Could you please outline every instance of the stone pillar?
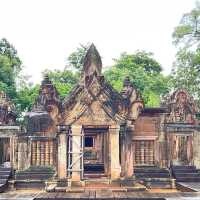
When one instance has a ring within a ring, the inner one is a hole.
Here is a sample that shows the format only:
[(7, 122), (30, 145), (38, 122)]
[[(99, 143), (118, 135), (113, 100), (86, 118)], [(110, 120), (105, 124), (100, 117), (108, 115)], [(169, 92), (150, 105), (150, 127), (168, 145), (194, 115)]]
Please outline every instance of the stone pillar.
[(109, 128), (110, 142), (110, 171), (111, 179), (114, 180), (120, 178), (121, 168), (119, 160), (119, 135), (120, 127), (118, 126), (112, 126)]
[(18, 144), (18, 170), (24, 170), (26, 168), (27, 164), (27, 144), (26, 140), (21, 139)]
[(41, 165), (44, 166), (45, 164), (45, 142), (43, 141), (41, 141)]
[(72, 148), (72, 163), (74, 163), (72, 167), (72, 181), (80, 181), (81, 179), (81, 161), (80, 157), (81, 149), (81, 132), (82, 126), (77, 125), (73, 125), (72, 128), (72, 144), (71, 142)]
[(37, 154), (36, 149), (37, 146), (36, 141), (32, 141), (32, 165), (36, 165)]
[(166, 167), (170, 167), (170, 161), (168, 161), (168, 157), (166, 153), (170, 153), (170, 151), (166, 150), (169, 148), (167, 144), (167, 140), (164, 126), (165, 118), (165, 114), (161, 114), (160, 116), (159, 125), (158, 140), (157, 142), (155, 141), (155, 159), (157, 165), (162, 168)]
[(193, 160), (192, 164), (195, 165), (197, 169), (200, 169), (200, 147), (199, 149), (200, 145), (200, 132), (196, 130), (195, 130), (193, 134)]
[(26, 167), (29, 168), (31, 166), (32, 162), (31, 163), (32, 159), (32, 140), (28, 139), (27, 144), (27, 163)]
[[(49, 144), (49, 148), (50, 156), (49, 163), (52, 167), (53, 166), (54, 156), (54, 142), (52, 139)], [(65, 134), (67, 133), (62, 133)]]
[(14, 136), (11, 136), (10, 139), (10, 163), (12, 168), (14, 167), (14, 163), (15, 159), (14, 154), (13, 148), (14, 150)]
[(38, 165), (39, 166), (41, 162), (40, 149), (40, 141), (37, 141), (37, 156), (36, 165)]
[(12, 148), (13, 156), (13, 168), (16, 169), (18, 168), (17, 158), (18, 154), (17, 151), (18, 153), (18, 144), (17, 146), (18, 142), (18, 137), (14, 136), (13, 139), (13, 144)]
[(45, 165), (48, 166), (49, 164), (50, 157), (49, 152), (49, 141), (46, 141), (45, 144)]
[[(62, 131), (64, 132), (59, 133), (58, 138), (58, 175), (59, 179), (63, 179), (67, 178), (67, 141), (66, 132)], [(53, 153), (52, 155), (53, 147), (53, 141), (51, 141), (50, 146), (50, 163), (54, 164), (53, 163)]]
[(128, 127), (125, 134), (125, 170), (124, 170), (125, 172), (124, 177), (127, 178), (132, 178), (133, 176), (133, 158), (134, 160), (133, 153), (134, 155), (133, 148), (133, 142), (132, 140), (133, 136), (134, 126), (130, 126), (132, 127)]

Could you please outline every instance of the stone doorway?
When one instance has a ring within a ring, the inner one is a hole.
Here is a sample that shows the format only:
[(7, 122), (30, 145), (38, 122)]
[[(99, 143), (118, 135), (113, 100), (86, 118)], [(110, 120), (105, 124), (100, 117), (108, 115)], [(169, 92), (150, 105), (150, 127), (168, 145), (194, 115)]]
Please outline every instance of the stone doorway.
[(108, 150), (109, 145), (109, 141), (108, 128), (107, 126), (84, 126), (84, 154), (83, 158), (84, 168), (84, 178), (97, 178), (104, 177), (108, 175), (108, 164), (109, 153), (108, 155), (109, 149)]
[(0, 138), (0, 164), (9, 163), (10, 163), (10, 138)]
[(191, 164), (192, 154), (192, 134), (180, 134), (178, 135), (174, 135), (174, 136), (171, 142), (172, 144), (172, 164), (175, 165), (189, 165)]

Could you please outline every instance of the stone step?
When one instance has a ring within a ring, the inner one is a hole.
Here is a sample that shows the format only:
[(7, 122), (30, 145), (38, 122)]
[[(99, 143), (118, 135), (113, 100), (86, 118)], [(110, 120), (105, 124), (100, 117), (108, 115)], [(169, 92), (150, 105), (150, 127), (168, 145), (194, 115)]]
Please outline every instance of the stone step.
[(138, 168), (134, 169), (134, 173), (169, 173), (169, 170), (165, 169), (153, 169), (149, 168), (151, 169), (144, 168), (136, 169)]
[(110, 180), (106, 178), (100, 178), (96, 179), (95, 178), (91, 179), (86, 179), (85, 182), (86, 187), (88, 185), (94, 185), (95, 187), (96, 184), (100, 184), (101, 186), (101, 184), (105, 185), (103, 184), (109, 185), (110, 184)]
[(0, 167), (0, 171), (11, 171), (11, 168)]
[(186, 177), (192, 178), (193, 177), (200, 177), (200, 173), (175, 173), (175, 178), (183, 177), (187, 178)]
[(181, 165), (179, 166), (172, 166), (171, 169), (174, 170), (179, 170), (192, 169), (196, 170), (196, 167), (191, 165)]
[(0, 171), (0, 175), (10, 175), (11, 173), (11, 171)]
[(17, 180), (16, 179), (15, 184), (16, 189), (37, 189), (35, 188), (40, 189), (44, 189), (45, 187), (45, 181), (37, 180), (28, 180), (30, 181), (26, 180)]
[(88, 178), (98, 178), (105, 177), (107, 176), (103, 173), (84, 173), (84, 177), (87, 179)]
[(48, 174), (37, 174), (39, 175), (35, 174), (24, 174), (26, 175), (22, 174), (16, 174), (15, 177), (16, 180), (23, 180), (27, 179), (30, 180), (28, 179), (43, 180), (48, 179), (52, 177), (54, 175), (50, 174), (46, 175)]
[(54, 174), (55, 172), (39, 171), (17, 171), (17, 174)]
[(136, 178), (144, 178), (142, 177), (147, 178), (170, 178), (170, 174), (168, 173), (158, 173), (160, 174), (154, 173), (135, 173)]
[(8, 174), (4, 175), (0, 175), (0, 179), (7, 179), (11, 176), (10, 175), (6, 175)]
[(200, 182), (200, 177), (178, 177), (177, 179), (176, 177), (176, 182)]
[(180, 169), (176, 170), (172, 170), (172, 172), (173, 174), (178, 173), (198, 173), (198, 170), (196, 169)]

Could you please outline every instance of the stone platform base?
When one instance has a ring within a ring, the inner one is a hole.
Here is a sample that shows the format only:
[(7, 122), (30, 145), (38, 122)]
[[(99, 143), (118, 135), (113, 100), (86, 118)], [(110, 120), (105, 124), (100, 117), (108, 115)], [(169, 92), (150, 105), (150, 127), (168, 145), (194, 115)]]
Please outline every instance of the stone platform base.
[(89, 191), (98, 191), (100, 190), (114, 192), (139, 192), (146, 191), (146, 187), (140, 184), (136, 184), (133, 186), (122, 186), (124, 187), (110, 185), (108, 186), (98, 185), (94, 185), (79, 187), (59, 187), (55, 185), (51, 184), (53, 185), (49, 185), (46, 189), (47, 192), (61, 192), (74, 193), (75, 192), (79, 193)]

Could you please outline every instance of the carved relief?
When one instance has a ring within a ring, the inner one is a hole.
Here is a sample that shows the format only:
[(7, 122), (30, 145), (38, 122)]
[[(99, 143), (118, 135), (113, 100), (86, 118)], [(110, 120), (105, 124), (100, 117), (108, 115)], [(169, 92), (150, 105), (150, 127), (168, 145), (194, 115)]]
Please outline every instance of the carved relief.
[(42, 83), (39, 92), (39, 94), (36, 100), (32, 110), (31, 112), (27, 113), (28, 123), (27, 128), (29, 133), (38, 132), (52, 132), (56, 130), (56, 125), (59, 119), (59, 115), (62, 109), (61, 108), (61, 102), (59, 99), (58, 93), (56, 89), (53, 85), (48, 76), (46, 74)]
[(176, 91), (164, 102), (164, 105), (168, 107), (170, 113), (167, 117), (166, 121), (169, 122), (173, 122), (190, 123), (195, 123), (196, 118), (195, 115), (197, 113), (198, 109), (196, 104), (194, 100), (185, 90), (180, 89)]
[[(110, 84), (106, 82), (101, 74), (102, 64), (100, 56), (94, 45), (91, 45), (85, 57), (84, 62), (83, 71), (80, 83), (76, 88), (64, 102), (63, 107), (64, 108), (63, 117), (65, 123), (71, 123), (73, 119), (78, 119), (85, 111), (91, 107), (89, 106), (97, 102), (101, 107), (102, 111), (106, 113), (113, 120), (123, 124), (126, 120), (130, 121), (134, 121), (139, 115), (140, 111), (143, 107), (143, 103), (139, 96), (137, 91), (128, 78), (124, 79), (124, 87), (121, 94), (114, 90)], [(96, 117), (100, 116), (100, 111), (96, 111)], [(73, 102), (70, 100), (73, 99)], [(82, 88), (83, 89), (77, 89)]]
[(123, 112), (129, 116), (127, 116), (129, 120), (133, 120), (137, 119), (138, 116), (143, 107), (143, 103), (136, 89), (132, 83), (131, 82), (129, 78), (130, 77), (126, 77), (124, 81), (123, 89), (121, 93), (121, 94), (123, 98), (123, 103), (124, 103), (122, 111)]
[(3, 91), (1, 91), (0, 94), (0, 125), (11, 125), (15, 124), (16, 118), (15, 107), (14, 105)]

